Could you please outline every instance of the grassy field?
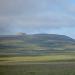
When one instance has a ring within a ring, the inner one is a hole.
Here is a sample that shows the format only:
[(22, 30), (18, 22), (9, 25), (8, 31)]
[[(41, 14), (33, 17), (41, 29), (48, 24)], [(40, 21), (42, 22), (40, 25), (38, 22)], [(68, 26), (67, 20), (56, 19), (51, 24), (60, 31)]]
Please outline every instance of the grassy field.
[(12, 62), (47, 62), (56, 61), (54, 62), (58, 61), (62, 61), (60, 62), (65, 61), (70, 61), (74, 62), (75, 60), (75, 55), (51, 55), (47, 56), (19, 56), (13, 57), (15, 56), (5, 57), (0, 57), (0, 63), (6, 62), (4, 63), (9, 62), (9, 63)]
[(0, 56), (0, 75), (75, 75), (75, 54), (51, 54), (53, 55), (41, 56)]
[(17, 65), (3, 65), (5, 66), (1, 65), (0, 66), (0, 75), (75, 75), (75, 63), (57, 63), (59, 64), (53, 63), (54, 64), (50, 63), (52, 64), (31, 64)]

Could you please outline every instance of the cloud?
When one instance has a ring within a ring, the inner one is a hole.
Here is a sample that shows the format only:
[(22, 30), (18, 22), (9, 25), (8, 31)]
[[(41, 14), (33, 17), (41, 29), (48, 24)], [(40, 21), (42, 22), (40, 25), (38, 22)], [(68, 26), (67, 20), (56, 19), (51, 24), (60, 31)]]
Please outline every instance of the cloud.
[(43, 29), (51, 29), (58, 28), (67, 27), (71, 27), (75, 26), (75, 15), (72, 14), (75, 12), (74, 8), (75, 9), (74, 7), (75, 3), (73, 1), (69, 0), (0, 0), (0, 32), (3, 33), (1, 32), (6, 33), (7, 31), (7, 33), (19, 30), (33, 30), (38, 29), (36, 30)]

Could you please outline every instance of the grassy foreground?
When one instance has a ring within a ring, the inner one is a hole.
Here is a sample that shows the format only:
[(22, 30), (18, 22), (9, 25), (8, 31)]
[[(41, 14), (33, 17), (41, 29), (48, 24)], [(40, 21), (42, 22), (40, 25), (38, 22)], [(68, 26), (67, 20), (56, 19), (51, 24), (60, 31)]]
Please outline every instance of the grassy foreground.
[(63, 64), (57, 63), (59, 64), (31, 64), (17, 65), (12, 65), (14, 66), (10, 65), (3, 65), (5, 66), (1, 65), (0, 68), (0, 75), (75, 75), (75, 63), (69, 63), (65, 64), (61, 63)]
[[(0, 75), (75, 75), (75, 55), (51, 55), (47, 56), (18, 56), (14, 57), (12, 56), (8, 57), (10, 56), (6, 57), (4, 56), (2, 57), (1, 55), (0, 60)], [(25, 62), (22, 64), (20, 64), (21, 62)], [(37, 63), (40, 62), (41, 62), (41, 64)], [(19, 64), (17, 64), (18, 62)], [(67, 62), (64, 62), (65, 61)], [(26, 62), (28, 63), (25, 63)], [(32, 63), (29, 63), (30, 62)], [(34, 64), (35, 63), (37, 64)]]

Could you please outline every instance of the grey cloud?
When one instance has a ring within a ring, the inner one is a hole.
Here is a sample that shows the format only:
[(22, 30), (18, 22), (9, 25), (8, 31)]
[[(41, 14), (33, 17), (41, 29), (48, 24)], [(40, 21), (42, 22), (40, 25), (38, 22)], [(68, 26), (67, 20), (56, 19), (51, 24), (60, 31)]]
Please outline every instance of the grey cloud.
[[(28, 13), (30, 14), (31, 13), (36, 13), (44, 10), (47, 9), (47, 4), (48, 0), (47, 1), (45, 0), (0, 0), (0, 13), (4, 15), (7, 14), (5, 15), (12, 14), (10, 15), (17, 14), (15, 15), (20, 14), (26, 13), (24, 14)], [(45, 2), (46, 2), (46, 3), (45, 4)]]
[(73, 15), (69, 14), (70, 10), (71, 12), (70, 8), (68, 9), (66, 9), (70, 6), (70, 2), (67, 0), (0, 0), (0, 32), (12, 32), (13, 30), (15, 31), (19, 30), (17, 31), (22, 30), (33, 30), (38, 29), (57, 28), (66, 27), (75, 26), (74, 23), (75, 25), (75, 19)]

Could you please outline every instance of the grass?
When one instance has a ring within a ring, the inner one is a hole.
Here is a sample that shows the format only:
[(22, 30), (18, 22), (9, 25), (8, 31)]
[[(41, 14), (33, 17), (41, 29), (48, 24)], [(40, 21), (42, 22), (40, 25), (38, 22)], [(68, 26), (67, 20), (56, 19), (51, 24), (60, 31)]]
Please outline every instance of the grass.
[[(66, 55), (67, 54), (62, 55), (58, 55), (52, 54), (54, 55), (44, 56), (15, 56), (17, 57), (13, 56), (1, 56), (0, 59), (0, 75), (75, 75), (75, 55), (74, 54), (72, 55), (73, 54), (69, 55), (68, 54)], [(29, 64), (28, 63), (24, 64), (19, 64), (22, 62), (33, 62)], [(43, 63), (39, 64), (38, 62), (46, 62), (46, 64), (41, 64)], [(67, 63), (63, 61), (68, 61)], [(37, 64), (32, 64), (34, 62)], [(58, 62), (60, 61), (63, 63)], [(18, 64), (16, 63), (21, 62)], [(71, 60), (71, 63), (68, 63), (70, 62)]]
[(64, 63), (60, 64), (59, 63), (57, 64), (31, 64), (17, 65), (12, 65), (14, 66), (10, 65), (3, 65), (5, 66), (1, 65), (0, 66), (0, 75), (75, 75), (75, 63), (71, 64), (73, 63), (69, 64), (71, 63), (63, 64)]
[[(75, 55), (51, 55), (47, 56), (20, 56), (12, 57), (14, 56), (10, 57), (0, 57), (0, 61), (4, 62), (24, 62), (22, 61), (27, 62), (31, 62), (29, 61), (34, 62), (42, 62), (46, 61), (44, 62), (48, 61), (46, 62), (57, 61), (70, 61), (68, 60), (73, 61), (74, 60), (75, 62)], [(5, 60), (6, 61), (4, 61), (4, 60)]]

